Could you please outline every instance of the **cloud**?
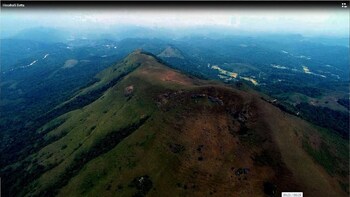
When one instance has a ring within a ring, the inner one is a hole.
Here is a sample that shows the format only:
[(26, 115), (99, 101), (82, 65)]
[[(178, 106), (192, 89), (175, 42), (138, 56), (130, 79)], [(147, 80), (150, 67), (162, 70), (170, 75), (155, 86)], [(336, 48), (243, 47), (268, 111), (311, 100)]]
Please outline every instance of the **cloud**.
[(246, 9), (241, 10), (235, 9), (155, 9), (125, 9), (98, 9), (62, 10), (60, 9), (52, 11), (42, 10), (5, 12), (2, 14), (5, 22), (3, 25), (19, 29), (22, 26), (26, 28), (30, 25), (50, 26), (69, 29), (89, 29), (98, 28), (102, 30), (111, 28), (120, 25), (129, 25), (144, 26), (154, 28), (174, 28), (172, 29), (206, 26), (224, 27), (230, 29), (238, 29), (244, 31), (259, 32), (282, 33), (318, 34), (329, 35), (349, 35), (349, 13), (344, 10), (300, 10), (292, 9), (288, 10), (256, 9), (252, 10)]

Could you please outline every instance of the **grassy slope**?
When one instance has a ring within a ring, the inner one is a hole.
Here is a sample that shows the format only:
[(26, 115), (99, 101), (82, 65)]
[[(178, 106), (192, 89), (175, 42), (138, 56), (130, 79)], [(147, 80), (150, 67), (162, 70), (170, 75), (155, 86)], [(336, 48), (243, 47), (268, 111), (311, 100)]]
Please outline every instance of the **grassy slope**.
[[(298, 182), (302, 182), (304, 186), (303, 190), (305, 195), (310, 196), (337, 196), (346, 195), (341, 189), (336, 178), (329, 175), (326, 170), (317, 165), (315, 159), (311, 157), (304, 150), (302, 144), (306, 137), (311, 135), (320, 137), (319, 132), (313, 126), (306, 122), (288, 114), (284, 114), (278, 113), (277, 109), (264, 106), (266, 110), (264, 110), (264, 117), (268, 117), (268, 119), (280, 119), (268, 125), (274, 133), (274, 137), (280, 149), (282, 156), (288, 167), (293, 173)], [(328, 144), (327, 139), (323, 140), (319, 139), (319, 144), (323, 141)], [(344, 143), (342, 147), (343, 149), (348, 146)], [(342, 141), (342, 139), (338, 136), (337, 140)], [(346, 157), (341, 159), (346, 161)], [(336, 176), (336, 173), (331, 175)]]
[[(159, 64), (152, 57), (137, 53), (128, 57), (123, 64), (110, 68), (99, 75), (100, 81), (82, 91), (83, 94), (113, 79), (113, 69), (119, 68), (123, 65), (135, 65), (139, 63), (143, 64), (104, 93), (99, 99), (81, 109), (70, 112), (51, 122), (64, 122), (47, 134), (47, 140), (57, 135), (59, 139), (30, 156), (26, 160), (48, 167), (47, 171), (23, 190), (22, 194), (41, 194), (46, 190), (55, 191), (61, 196), (94, 196), (98, 195), (111, 196), (131, 196), (138, 191), (130, 182), (137, 177), (148, 175), (153, 183), (152, 189), (148, 192), (150, 196), (168, 196), (170, 190), (173, 196), (210, 196), (226, 196), (234, 194), (241, 196), (263, 196), (263, 182), (267, 181), (275, 183), (278, 187), (278, 191), (295, 190), (304, 191), (307, 196), (345, 196), (335, 179), (329, 176), (303, 149), (302, 140), (318, 131), (307, 123), (297, 118), (284, 114), (280, 110), (250, 94), (190, 78)], [(110, 134), (126, 131), (122, 129), (139, 122), (145, 117), (149, 117), (145, 122), (134, 130), (115, 146), (96, 156), (92, 153), (100, 151), (95, 149)], [(191, 98), (192, 94), (204, 93), (221, 99), (226, 103), (222, 106), (205, 98)], [(237, 134), (242, 128), (233, 113), (249, 117), (245, 124), (249, 131), (243, 135)], [(133, 95), (129, 98), (124, 95), (124, 88), (131, 85), (135, 86)], [(69, 170), (71, 165), (76, 167), (71, 179), (62, 178)], [(242, 175), (235, 174), (238, 168), (249, 168), (248, 174)], [(87, 162), (79, 156), (88, 154), (93, 155)], [(173, 93), (165, 98), (164, 93)]]
[(333, 92), (326, 92), (324, 95), (317, 98), (313, 98), (299, 93), (286, 93), (277, 95), (277, 98), (281, 99), (289, 103), (290, 104), (297, 104), (303, 102), (304, 102), (317, 106), (323, 107), (327, 107), (334, 110), (344, 112), (348, 112), (347, 108), (341, 105), (337, 102), (337, 98), (341, 98), (344, 97), (344, 93), (335, 91)]

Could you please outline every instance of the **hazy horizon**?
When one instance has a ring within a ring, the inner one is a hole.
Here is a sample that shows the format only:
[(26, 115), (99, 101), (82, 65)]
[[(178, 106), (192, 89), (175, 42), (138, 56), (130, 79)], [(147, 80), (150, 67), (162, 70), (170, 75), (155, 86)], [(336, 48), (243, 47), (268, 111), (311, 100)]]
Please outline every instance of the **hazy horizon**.
[(305, 36), (349, 37), (349, 13), (345, 10), (300, 10), (294, 9), (284, 10), (260, 9), (256, 10), (240, 9), (172, 9), (114, 9), (100, 10), (84, 9), (80, 10), (64, 9), (56, 10), (2, 10), (1, 27), (1, 38), (10, 37), (15, 35), (24, 30), (38, 27), (53, 28), (68, 32), (75, 35), (88, 34), (104, 34), (113, 33), (117, 30), (127, 27), (145, 28), (165, 34), (184, 35), (194, 33), (218, 33), (230, 35), (249, 34), (299, 34)]

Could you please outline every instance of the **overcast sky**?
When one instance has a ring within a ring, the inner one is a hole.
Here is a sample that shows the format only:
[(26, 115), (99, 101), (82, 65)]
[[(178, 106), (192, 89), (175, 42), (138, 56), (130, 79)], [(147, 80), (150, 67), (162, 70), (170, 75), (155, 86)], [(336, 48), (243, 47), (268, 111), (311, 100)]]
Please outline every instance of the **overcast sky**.
[(3, 31), (11, 31), (11, 33), (27, 28), (43, 26), (72, 30), (89, 30), (94, 29), (107, 30), (118, 25), (132, 25), (149, 27), (154, 28), (171, 28), (178, 29), (192, 27), (224, 27), (228, 29), (250, 32), (283, 33), (295, 33), (307, 35), (349, 36), (349, 13), (347, 9), (309, 10), (287, 9), (278, 10), (256, 9), (252, 10), (246, 9), (181, 9), (177, 8), (172, 10), (166, 9), (134, 9), (94, 10), (82, 9), (74, 10), (70, 9), (64, 10), (60, 9), (56, 10), (42, 9), (44, 10), (6, 10), (1, 13), (1, 24)]

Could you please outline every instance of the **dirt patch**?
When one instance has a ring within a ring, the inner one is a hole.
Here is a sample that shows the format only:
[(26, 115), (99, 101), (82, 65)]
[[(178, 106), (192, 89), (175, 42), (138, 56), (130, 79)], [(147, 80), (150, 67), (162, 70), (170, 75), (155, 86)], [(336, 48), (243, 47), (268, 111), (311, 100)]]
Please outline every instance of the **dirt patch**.
[(139, 70), (141, 71), (140, 75), (148, 77), (152, 80), (159, 80), (163, 82), (170, 82), (181, 85), (193, 85), (193, 79), (188, 78), (187, 76), (176, 71), (159, 64), (160, 65), (156, 64), (158, 65), (146, 66), (143, 67)]
[(134, 86), (132, 85), (128, 86), (124, 89), (124, 96), (126, 96), (127, 97), (132, 95), (134, 90)]
[(168, 81), (177, 83), (183, 85), (190, 85), (192, 84), (191, 80), (176, 72), (171, 70), (168, 70), (163, 73), (162, 72), (161, 80), (164, 81)]
[(76, 64), (77, 66), (78, 60), (74, 59), (70, 59), (66, 61), (63, 67), (64, 68), (71, 68), (75, 66)]

